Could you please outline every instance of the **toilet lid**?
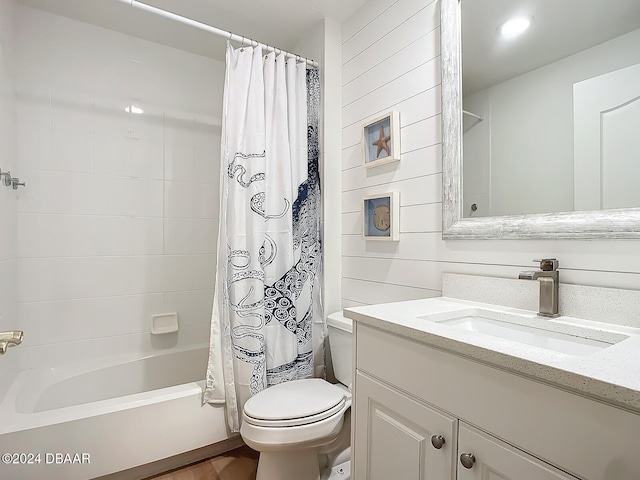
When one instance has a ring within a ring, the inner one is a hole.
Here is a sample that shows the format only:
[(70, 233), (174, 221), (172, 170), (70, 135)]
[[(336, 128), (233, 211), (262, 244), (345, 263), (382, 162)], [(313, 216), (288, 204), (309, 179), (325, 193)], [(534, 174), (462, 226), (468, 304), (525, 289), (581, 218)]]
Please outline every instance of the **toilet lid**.
[(334, 407), (342, 406), (345, 396), (341, 389), (321, 379), (309, 379), (297, 380), (276, 385), (266, 389), (251, 398), (245, 403), (244, 410), (245, 415), (254, 419), (274, 422), (286, 420), (292, 420), (313, 417), (317, 420), (325, 412), (333, 414)]

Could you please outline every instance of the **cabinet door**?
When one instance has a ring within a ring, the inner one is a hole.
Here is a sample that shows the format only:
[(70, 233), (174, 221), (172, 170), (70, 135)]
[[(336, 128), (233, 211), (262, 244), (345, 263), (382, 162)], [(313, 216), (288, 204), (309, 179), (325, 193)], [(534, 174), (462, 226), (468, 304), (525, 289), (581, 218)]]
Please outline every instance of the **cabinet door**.
[[(357, 372), (356, 377), (355, 401), (354, 480), (453, 480), (455, 472), (455, 461), (457, 420), (367, 376)], [(441, 446), (438, 438), (431, 440), (434, 435), (443, 437), (444, 442)]]
[[(559, 470), (554, 467), (470, 426), (460, 422), (459, 432), (458, 480), (576, 480), (576, 478)], [(463, 460), (462, 455), (468, 455), (473, 454), (475, 462), (471, 464), (469, 457)]]

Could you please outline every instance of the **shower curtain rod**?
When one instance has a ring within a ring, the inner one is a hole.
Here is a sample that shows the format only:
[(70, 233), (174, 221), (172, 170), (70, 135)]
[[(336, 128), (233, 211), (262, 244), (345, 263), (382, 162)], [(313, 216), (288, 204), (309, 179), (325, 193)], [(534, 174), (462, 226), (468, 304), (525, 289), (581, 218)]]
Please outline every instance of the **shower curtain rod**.
[(300, 56), (256, 41), (209, 25), (201, 22), (196, 21), (150, 5), (136, 0), (115, 0), (121, 3), (124, 3), (138, 9), (153, 13), (163, 17), (171, 19), (226, 38), (242, 43), (247, 42), (252, 46), (260, 46), (268, 51), (279, 51), (289, 57), (296, 58), (314, 67), (318, 67), (318, 63), (312, 60)]

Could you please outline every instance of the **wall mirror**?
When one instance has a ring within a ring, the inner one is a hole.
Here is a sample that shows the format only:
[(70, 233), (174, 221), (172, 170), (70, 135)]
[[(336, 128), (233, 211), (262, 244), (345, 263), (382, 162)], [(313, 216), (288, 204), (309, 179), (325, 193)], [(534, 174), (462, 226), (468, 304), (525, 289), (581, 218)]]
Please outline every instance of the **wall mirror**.
[[(636, 0), (615, 0), (585, 4), (583, 0), (532, 2), (524, 0), (441, 0), (443, 163), (443, 239), (585, 238), (640, 238), (640, 134), (640, 17), (640, 3)], [(499, 30), (513, 16), (530, 25), (520, 36), (504, 37)]]

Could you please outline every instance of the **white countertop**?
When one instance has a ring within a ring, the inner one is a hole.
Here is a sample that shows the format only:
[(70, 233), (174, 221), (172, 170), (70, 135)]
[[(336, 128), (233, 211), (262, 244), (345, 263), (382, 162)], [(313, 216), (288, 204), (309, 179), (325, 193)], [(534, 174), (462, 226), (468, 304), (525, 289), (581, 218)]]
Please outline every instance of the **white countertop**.
[[(562, 316), (554, 319), (545, 319), (537, 316), (535, 312), (452, 298), (440, 297), (435, 298), (344, 309), (344, 315), (348, 318), (415, 341), (519, 374), (640, 413), (640, 329)], [(579, 336), (580, 326), (595, 330), (603, 340), (614, 340), (625, 334), (627, 338), (597, 352), (581, 356), (571, 355), (474, 332), (467, 331), (433, 321), (447, 313), (466, 310), (474, 308), (522, 316), (522, 325), (538, 326), (547, 324), (550, 329)]]

